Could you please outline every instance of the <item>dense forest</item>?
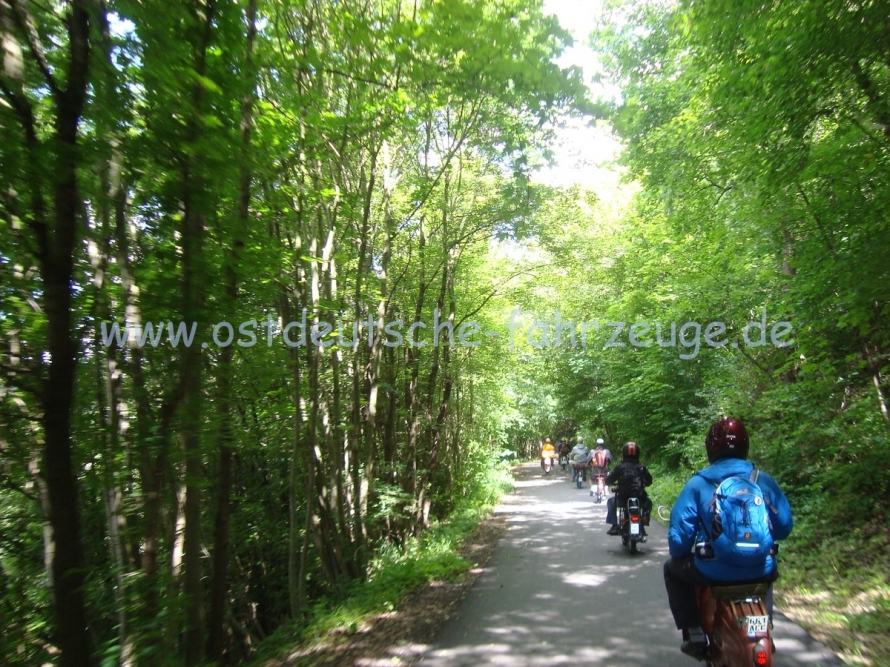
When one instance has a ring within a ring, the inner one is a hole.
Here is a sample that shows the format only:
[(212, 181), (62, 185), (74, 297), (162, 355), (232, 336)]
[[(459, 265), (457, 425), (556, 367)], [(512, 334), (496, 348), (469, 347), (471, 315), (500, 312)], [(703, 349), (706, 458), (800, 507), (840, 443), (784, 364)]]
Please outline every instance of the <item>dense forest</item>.
[[(640, 442), (665, 503), (703, 458), (702, 434), (723, 413), (743, 417), (752, 433), (752, 456), (786, 486), (798, 519), (787, 570), (850, 575), (818, 584), (873, 591), (865, 608), (890, 610), (884, 563), (888, 553), (888, 304), (890, 277), (890, 16), (880, 2), (609, 1), (590, 42), (601, 63), (595, 82), (557, 61), (573, 38), (538, 0), (177, 0), (0, 0), (0, 627), (0, 662), (15, 666), (241, 664), (276, 630), (305, 623), (320, 603), (346, 599), (378, 570), (381, 557), (412, 553), (423, 534), (467, 507), (484, 507), (496, 493), (491, 472), (503, 454), (534, 455), (539, 437), (605, 436), (613, 447), (630, 438)], [(617, 181), (568, 188), (542, 184), (534, 174), (549, 161), (558, 127), (572, 117), (612, 128), (623, 144)]]

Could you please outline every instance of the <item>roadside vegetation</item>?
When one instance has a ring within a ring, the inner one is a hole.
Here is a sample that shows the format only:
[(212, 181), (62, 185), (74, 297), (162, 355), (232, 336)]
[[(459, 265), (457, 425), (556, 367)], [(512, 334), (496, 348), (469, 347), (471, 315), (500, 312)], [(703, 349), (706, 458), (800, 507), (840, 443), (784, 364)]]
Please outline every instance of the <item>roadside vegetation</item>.
[(464, 575), (473, 563), (460, 553), (465, 542), (474, 532), (481, 521), (489, 515), (504, 493), (511, 492), (513, 477), (508, 463), (493, 462), (479, 478), (473, 492), (460, 502), (447, 518), (436, 522), (420, 535), (411, 538), (402, 546), (384, 545), (370, 564), (367, 578), (353, 583), (342, 599), (323, 598), (315, 600), (302, 619), (284, 624), (265, 640), (251, 660), (251, 665), (277, 664), (276, 659), (284, 659), (295, 652), (311, 653), (313, 645), (336, 643), (340, 637), (354, 635), (369, 620), (383, 613), (391, 612), (410, 594), (430, 582), (454, 581)]

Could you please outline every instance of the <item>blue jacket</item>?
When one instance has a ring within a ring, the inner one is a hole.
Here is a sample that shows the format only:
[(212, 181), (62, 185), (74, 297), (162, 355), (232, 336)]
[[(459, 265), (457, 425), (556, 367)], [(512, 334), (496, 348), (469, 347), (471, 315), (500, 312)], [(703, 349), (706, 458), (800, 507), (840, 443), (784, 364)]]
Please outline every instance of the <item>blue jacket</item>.
[[(692, 553), (695, 544), (708, 539), (702, 525), (704, 521), (710, 521), (711, 517), (709, 506), (717, 486), (726, 478), (737, 475), (748, 478), (754, 467), (750, 462), (734, 458), (726, 458), (717, 461), (692, 477), (685, 485), (672, 509), (668, 537), (671, 557), (682, 557)], [(764, 495), (770, 514), (773, 539), (780, 540), (787, 538), (793, 527), (791, 507), (786, 497), (772, 477), (760, 470), (757, 482)], [(695, 565), (706, 577), (719, 581), (737, 581), (754, 580), (767, 577), (774, 572), (776, 565), (774, 557), (769, 556), (764, 566), (746, 570), (721, 563), (715, 560), (705, 560), (695, 556)]]

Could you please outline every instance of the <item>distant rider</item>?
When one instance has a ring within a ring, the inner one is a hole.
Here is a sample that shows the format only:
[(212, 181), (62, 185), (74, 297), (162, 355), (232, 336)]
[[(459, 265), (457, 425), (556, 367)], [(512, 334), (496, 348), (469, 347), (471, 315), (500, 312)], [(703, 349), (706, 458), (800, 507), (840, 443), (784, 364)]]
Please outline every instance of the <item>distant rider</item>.
[(582, 436), (578, 436), (576, 445), (572, 450), (570, 454), (570, 460), (572, 467), (572, 482), (575, 482), (578, 474), (582, 474), (582, 469), (588, 466), (589, 462), (590, 452), (589, 448), (584, 444)]
[[(712, 558), (702, 558), (693, 553), (694, 545), (709, 540), (708, 532), (719, 534), (721, 523), (715, 522), (711, 506), (716, 487), (727, 478), (737, 476), (748, 478), (753, 474), (754, 465), (748, 461), (749, 441), (745, 427), (739, 419), (727, 417), (714, 422), (706, 437), (705, 444), (710, 465), (687, 481), (672, 509), (668, 537), (671, 558), (665, 562), (663, 571), (670, 608), (677, 628), (684, 631), (683, 652), (700, 660), (707, 657), (707, 641), (703, 632), (696, 597), (696, 587), (722, 583), (772, 582), (779, 576), (774, 556), (768, 556), (765, 562), (752, 562), (751, 567), (732, 566)], [(775, 541), (788, 538), (793, 526), (791, 507), (786, 497), (771, 476), (758, 470), (756, 481), (764, 497), (770, 521), (770, 533)], [(770, 585), (766, 601), (772, 619), (772, 589)]]
[(590, 459), (591, 470), (590, 481), (590, 495), (594, 495), (596, 484), (596, 477), (600, 475), (604, 477), (608, 474), (608, 470), (613, 461), (612, 456), (610, 451), (604, 447), (604, 439), (598, 438), (596, 442), (596, 448), (591, 452)]
[(540, 455), (542, 469), (544, 468), (545, 456), (549, 456), (551, 459), (555, 458), (555, 450), (551, 440), (549, 437), (546, 437)]
[[(640, 447), (636, 442), (630, 441), (623, 446), (622, 452), (623, 460), (608, 475), (605, 481), (608, 486), (617, 485), (617, 493), (608, 499), (606, 522), (612, 524), (608, 532), (609, 535), (620, 535), (621, 531), (618, 523), (616, 503), (625, 504), (628, 498), (635, 497), (639, 499), (644, 516), (649, 516), (652, 504), (644, 488), (652, 484), (651, 474), (645, 466), (639, 462), (641, 451)], [(645, 536), (645, 528), (643, 534)]]
[(564, 456), (566, 461), (568, 460), (571, 449), (570, 444), (561, 438), (558, 442), (557, 449), (560, 458), (560, 462), (562, 462)]

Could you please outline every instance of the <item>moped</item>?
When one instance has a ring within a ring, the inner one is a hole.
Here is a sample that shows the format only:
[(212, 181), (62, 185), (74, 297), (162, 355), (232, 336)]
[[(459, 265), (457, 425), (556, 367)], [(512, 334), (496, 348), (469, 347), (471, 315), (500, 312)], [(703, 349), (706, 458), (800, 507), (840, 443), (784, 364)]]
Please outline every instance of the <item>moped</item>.
[(639, 498), (635, 497), (627, 498), (626, 504), (618, 507), (618, 517), (622, 540), (623, 545), (629, 549), (630, 554), (637, 554), (637, 544), (646, 541), (646, 535), (644, 526), (648, 524), (648, 518), (643, 511)]

